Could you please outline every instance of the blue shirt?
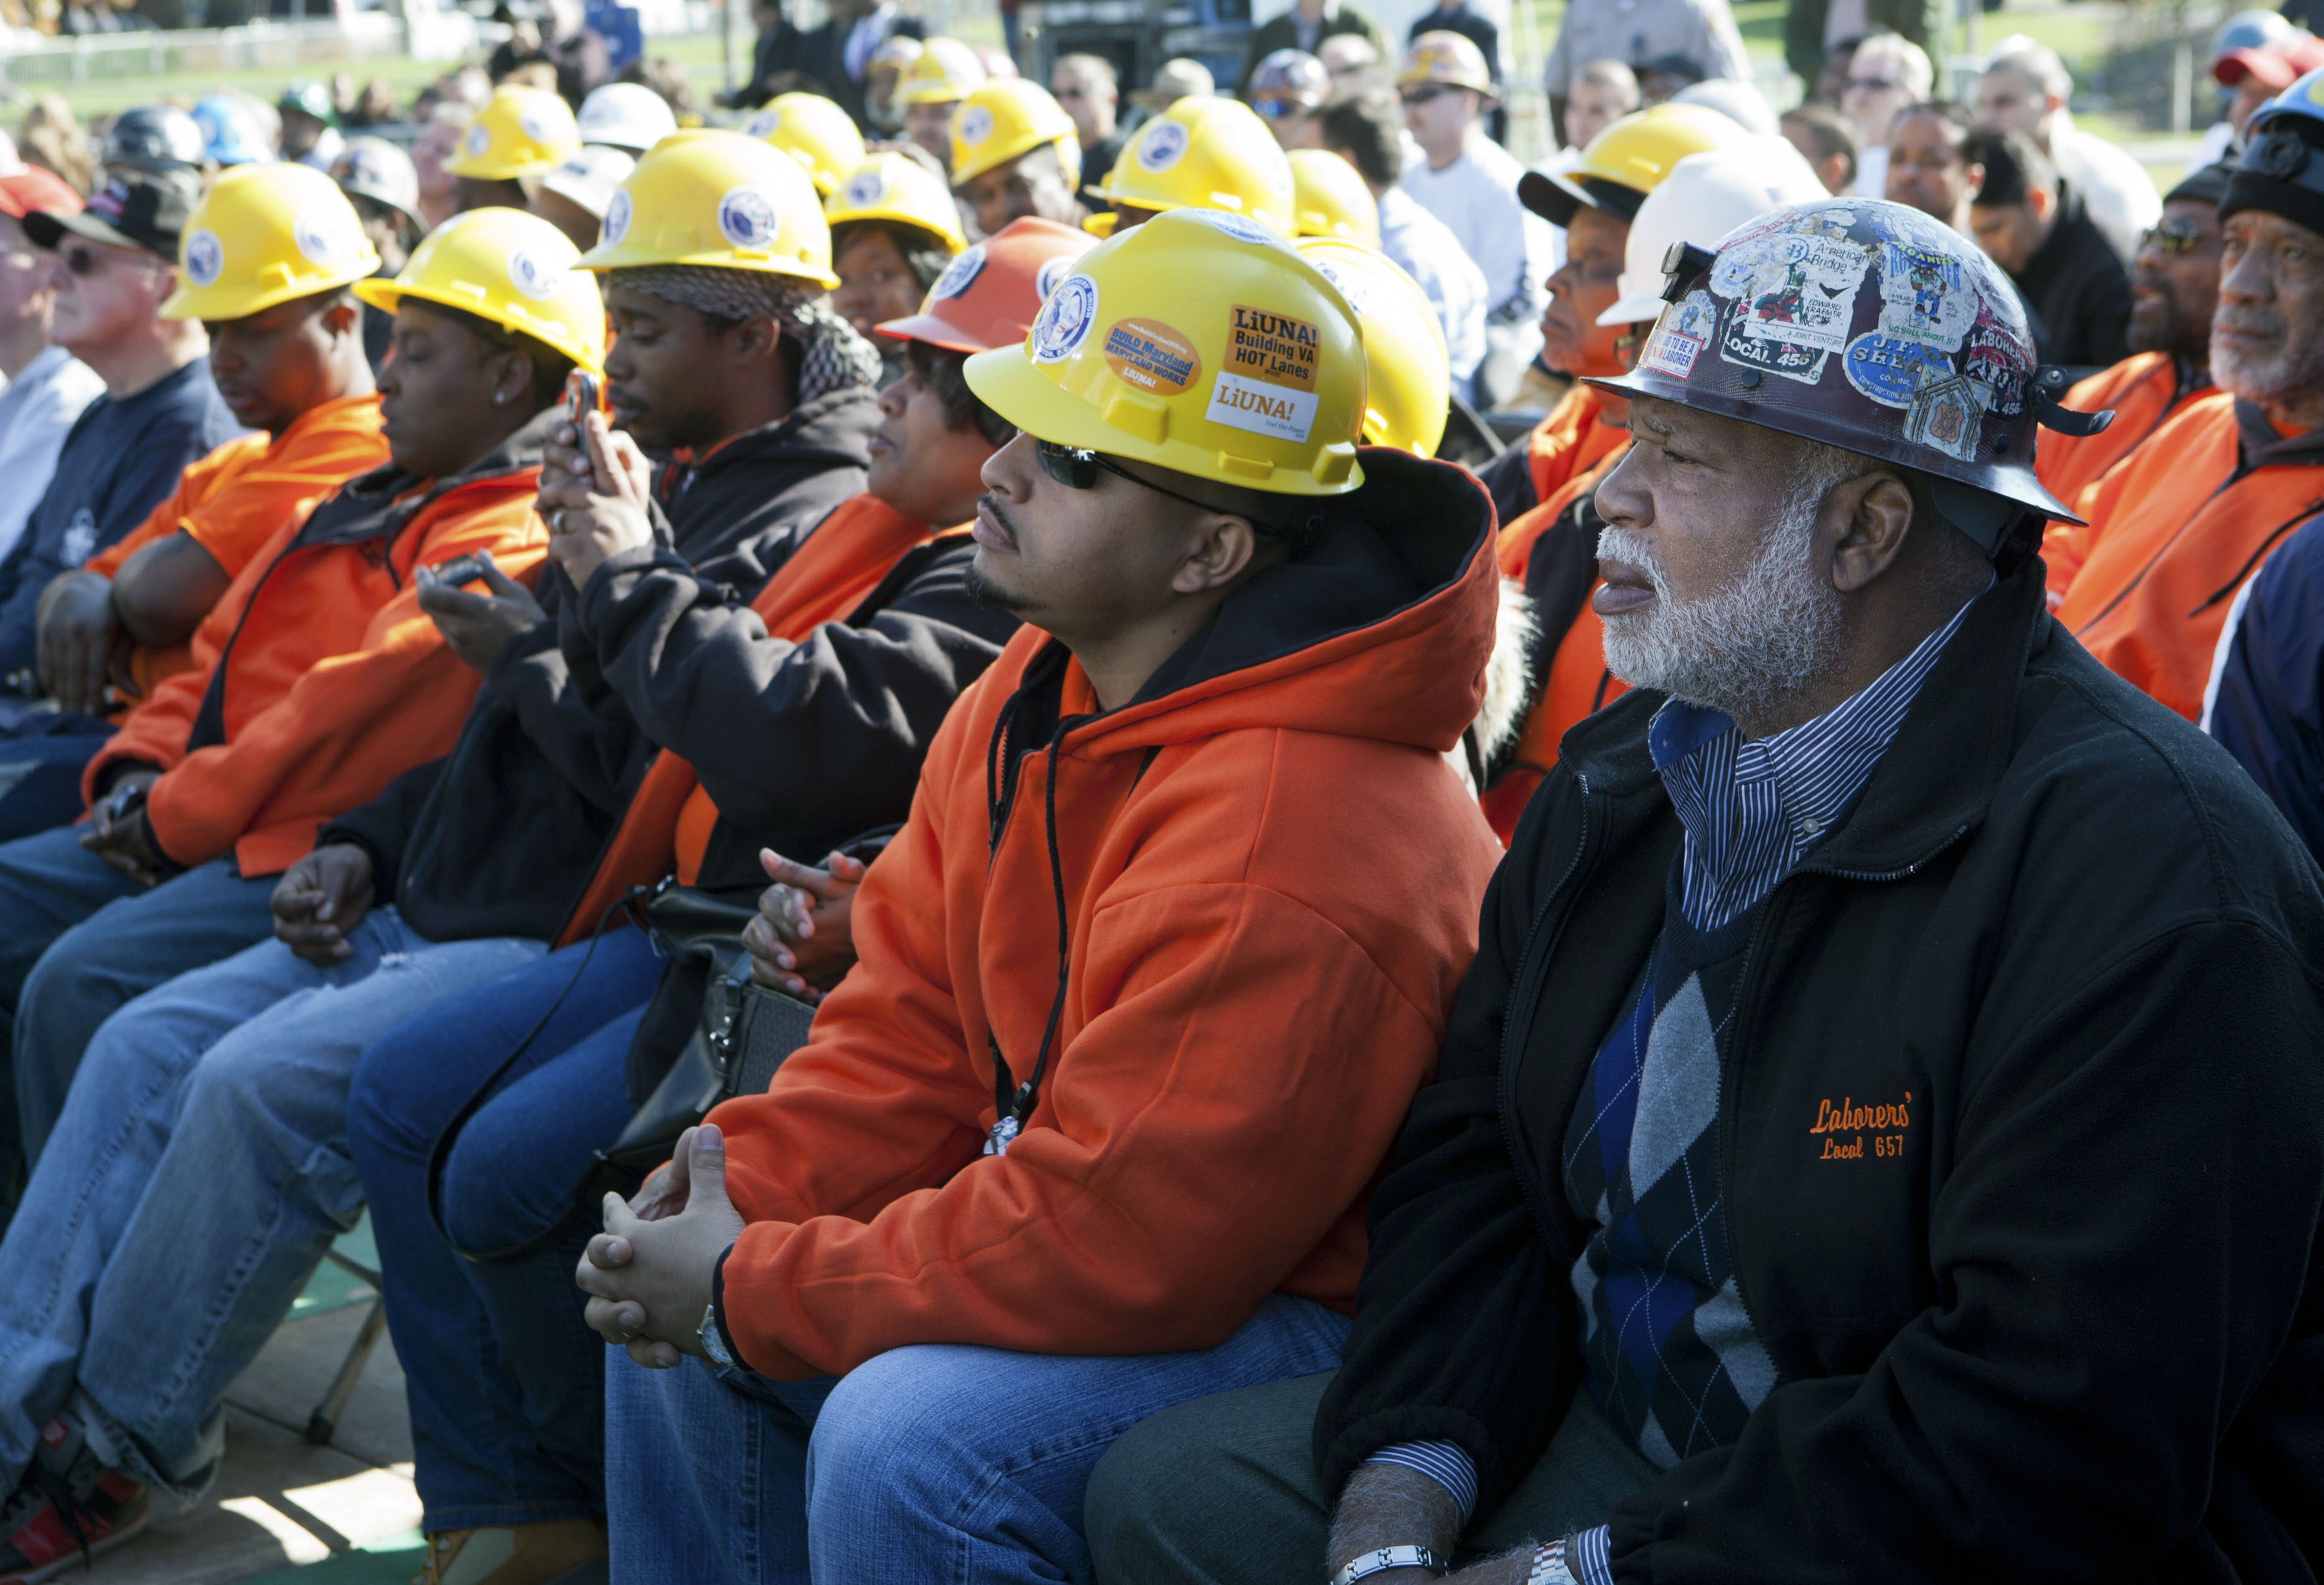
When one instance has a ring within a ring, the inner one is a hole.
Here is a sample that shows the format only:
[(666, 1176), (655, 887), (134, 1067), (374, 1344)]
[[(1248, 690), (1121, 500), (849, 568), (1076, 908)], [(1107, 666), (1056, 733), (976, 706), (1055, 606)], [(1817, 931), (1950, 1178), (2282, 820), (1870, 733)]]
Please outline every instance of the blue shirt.
[(64, 439), (50, 484), (0, 569), (0, 679), (32, 670), (36, 661), (36, 619), (39, 598), (51, 579), (128, 535), (174, 489), (183, 468), (243, 431), (217, 392), (205, 355), (123, 401), (101, 395), (82, 412)]

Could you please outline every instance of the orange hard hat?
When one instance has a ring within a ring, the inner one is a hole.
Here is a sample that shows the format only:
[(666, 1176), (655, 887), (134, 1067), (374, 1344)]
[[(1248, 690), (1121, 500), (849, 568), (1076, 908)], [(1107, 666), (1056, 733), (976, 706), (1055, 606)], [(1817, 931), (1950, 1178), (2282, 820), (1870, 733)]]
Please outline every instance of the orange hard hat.
[(918, 314), (875, 326), (878, 334), (968, 355), (1021, 344), (1050, 290), (1069, 271), (1072, 262), (1096, 246), (1098, 239), (1080, 228), (1029, 217), (1012, 222), (990, 238), (958, 253), (931, 288)]

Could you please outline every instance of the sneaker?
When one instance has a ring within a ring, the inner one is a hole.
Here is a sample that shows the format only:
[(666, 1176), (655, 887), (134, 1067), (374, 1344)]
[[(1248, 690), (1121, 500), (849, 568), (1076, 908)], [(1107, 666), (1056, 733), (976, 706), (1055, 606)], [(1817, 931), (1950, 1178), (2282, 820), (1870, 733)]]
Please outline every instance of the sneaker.
[(607, 1547), (604, 1528), (590, 1520), (575, 1519), (540, 1524), (444, 1531), (429, 1534), (427, 1556), (412, 1585), (584, 1585), (593, 1575), (601, 1580)]
[(88, 1446), (81, 1426), (62, 1414), (42, 1429), (42, 1445), (18, 1487), (0, 1507), (0, 1585), (36, 1585), (126, 1542), (144, 1526), (150, 1511), (145, 1486), (103, 1466)]

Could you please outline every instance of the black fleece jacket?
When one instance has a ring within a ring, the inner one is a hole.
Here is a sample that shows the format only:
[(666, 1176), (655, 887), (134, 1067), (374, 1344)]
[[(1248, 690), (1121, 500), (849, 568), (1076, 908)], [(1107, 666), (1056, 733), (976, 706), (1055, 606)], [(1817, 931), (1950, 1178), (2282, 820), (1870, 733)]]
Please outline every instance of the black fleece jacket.
[[(411, 926), (431, 941), (516, 935), (554, 940), (582, 896), (656, 749), (612, 693), (575, 676), (558, 643), (558, 613), (575, 599), (569, 581), (552, 564), (537, 591), (549, 617), (508, 642), (495, 659), (451, 755), (403, 775), (371, 803), (337, 819), (318, 840), (358, 843), (373, 856), (376, 895), (392, 900)], [(781, 421), (728, 441), (697, 466), (665, 465), (656, 479), (658, 553), (686, 567), (720, 602), (750, 599), (835, 505), (862, 490), (877, 404), (859, 392), (807, 403)]]
[[(1753, 936), (1723, 1066), (1718, 1126), (1737, 1280), (1780, 1378), (1736, 1444), (1686, 1459), (1608, 1516), (1621, 1581), (2312, 1580), (2324, 1558), (2324, 899), (2316, 866), (2238, 768), (2185, 722), (2107, 672), (2044, 613), (2042, 566), (2032, 560), (1975, 603), (1850, 815), (1772, 895)], [(1540, 1456), (1583, 1376), (1571, 1269), (1588, 1233), (1560, 1187), (1560, 1147), (1592, 1059), (1662, 925), (1665, 880), (1683, 836), (1645, 742), (1660, 695), (1633, 693), (1570, 732), (1492, 886), (1437, 1078), (1420, 1092), (1371, 1214), (1372, 1247), (1342, 1367), (1319, 1414), (1314, 1446), (1330, 1491), (1378, 1448), (1411, 1438), (1456, 1441), (1475, 1459), (1488, 1510)]]

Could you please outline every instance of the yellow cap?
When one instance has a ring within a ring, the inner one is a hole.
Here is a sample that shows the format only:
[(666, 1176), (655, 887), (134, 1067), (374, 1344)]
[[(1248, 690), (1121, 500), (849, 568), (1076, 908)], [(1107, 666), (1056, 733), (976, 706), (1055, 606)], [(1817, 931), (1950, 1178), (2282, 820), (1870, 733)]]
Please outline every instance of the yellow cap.
[(444, 162), (444, 169), (454, 175), (486, 180), (504, 180), (542, 174), (578, 153), (582, 143), (574, 114), (559, 96), (545, 89), (505, 86), (498, 89), (469, 127), (457, 154)]
[(989, 73), (972, 48), (954, 39), (942, 37), (927, 40), (920, 53), (900, 71), (892, 101), (899, 106), (957, 102), (987, 78)]
[(1185, 209), (1162, 215), (1093, 249), (1053, 288), (1022, 345), (973, 355), (964, 366), (970, 389), (1003, 419), (1043, 440), (1137, 459), (1194, 476), (1286, 495), (1337, 495), (1362, 483), (1356, 455), (1365, 413), (1367, 369), (1357, 317), (1330, 280), (1268, 227), (1226, 211)]
[(954, 113), (951, 123), (952, 179), (956, 186), (1047, 143), (1056, 143), (1068, 187), (1079, 187), (1083, 158), (1074, 123), (1044, 88), (1022, 78), (993, 78), (973, 89)]
[(1495, 91), (1490, 69), (1479, 47), (1465, 35), (1447, 30), (1426, 32), (1413, 40), (1397, 79), (1399, 88), (1435, 85), (1470, 88), (1489, 96)]
[[(1290, 165), (1267, 124), (1243, 103), (1216, 96), (1181, 98), (1162, 115), (1146, 123), (1125, 146), (1097, 195), (1111, 203), (1155, 211), (1191, 207), (1225, 210), (1259, 219), (1287, 238), (1293, 228), (1295, 186)], [(1113, 217), (1108, 215), (1088, 227), (1101, 235), (1111, 232)]]
[[(1520, 196), (1528, 206), (1561, 226), (1569, 223), (1575, 207), (1609, 209), (1609, 204), (1584, 185), (1591, 180), (1609, 183), (1642, 196), (1654, 190), (1683, 158), (1736, 144), (1752, 134), (1729, 116), (1703, 106), (1668, 102), (1618, 118), (1590, 139), (1573, 169), (1542, 178), (1530, 173), (1520, 181)], [(1618, 205), (1609, 211), (1626, 221), (1637, 211), (1634, 200), (1626, 214)]]
[(605, 345), (604, 311), (595, 279), (578, 267), (578, 251), (554, 225), (521, 211), (487, 207), (454, 217), (426, 237), (393, 280), (365, 279), (353, 284), (359, 299), (392, 313), (408, 298), (458, 309), (545, 344), (595, 374), (602, 371)]
[(837, 103), (817, 95), (794, 91), (778, 97), (742, 122), (739, 130), (791, 155), (807, 170), (819, 196), (828, 198), (847, 174), (862, 164), (866, 153), (864, 143), (853, 120)]
[(288, 300), (358, 281), (378, 270), (380, 259), (339, 186), (323, 172), (301, 164), (235, 166), (223, 173), (187, 221), (179, 249), (180, 285), (160, 311), (164, 318), (221, 321), (243, 318)]
[(1377, 250), (1335, 237), (1305, 237), (1293, 245), (1333, 281), (1356, 313), (1361, 327), (1369, 376), (1362, 432), (1365, 441), (1432, 457), (1446, 427), (1451, 394), (1449, 355), (1440, 321), (1425, 291), (1406, 273)]
[(865, 72), (866, 81), (884, 71), (892, 74), (899, 73), (923, 54), (924, 46), (919, 39), (893, 33), (874, 50), (867, 61)]
[(1294, 150), (1287, 154), (1295, 182), (1295, 235), (1339, 237), (1377, 247), (1379, 242), (1379, 205), (1362, 177), (1346, 159), (1323, 150)]
[(879, 221), (911, 226), (937, 239), (950, 251), (957, 253), (967, 245), (957, 206), (945, 182), (910, 157), (894, 152), (881, 152), (862, 162), (825, 202), (825, 215), (831, 228), (859, 221)]
[(687, 130), (665, 138), (641, 159), (608, 206), (597, 245), (580, 259), (584, 270), (606, 270), (661, 265), (694, 265), (761, 272), (795, 277), (833, 290), (840, 283), (831, 271), (830, 230), (810, 179), (797, 160), (758, 140), (724, 130)]

